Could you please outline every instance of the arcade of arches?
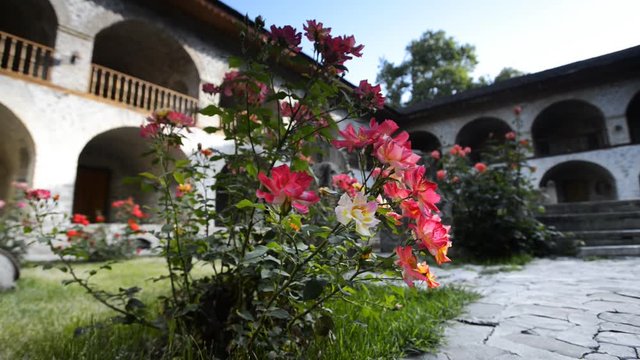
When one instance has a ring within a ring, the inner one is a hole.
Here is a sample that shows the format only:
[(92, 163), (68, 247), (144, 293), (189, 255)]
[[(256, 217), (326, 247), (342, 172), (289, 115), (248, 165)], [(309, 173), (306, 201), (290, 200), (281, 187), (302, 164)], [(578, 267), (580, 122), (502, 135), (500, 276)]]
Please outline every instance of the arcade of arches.
[(543, 177), (540, 183), (540, 187), (547, 189), (547, 194), (552, 193), (557, 199), (551, 199), (551, 203), (555, 200), (560, 203), (574, 202), (614, 200), (618, 197), (615, 186), (615, 180), (609, 171), (599, 165), (590, 162), (582, 161), (569, 161), (555, 166), (548, 170)]

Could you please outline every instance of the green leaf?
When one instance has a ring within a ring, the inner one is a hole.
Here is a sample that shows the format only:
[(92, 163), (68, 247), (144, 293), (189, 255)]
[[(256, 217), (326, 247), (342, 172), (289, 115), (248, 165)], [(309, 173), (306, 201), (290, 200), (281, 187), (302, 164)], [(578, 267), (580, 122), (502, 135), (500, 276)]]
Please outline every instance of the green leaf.
[(244, 61), (241, 57), (235, 56), (230, 56), (228, 59), (228, 64), (230, 68), (239, 68), (243, 65)]
[(175, 161), (175, 166), (178, 168), (182, 168), (187, 166), (190, 165), (190, 160), (188, 159), (180, 159)]
[(251, 263), (255, 262), (261, 257), (270, 249), (265, 246), (261, 245), (257, 245), (254, 250), (248, 253), (246, 253), (243, 261)]
[(302, 299), (306, 301), (307, 300), (312, 300), (318, 298), (322, 293), (327, 283), (325, 280), (315, 279), (310, 279), (305, 285), (303, 289), (303, 295)]
[(268, 315), (271, 317), (277, 318), (278, 319), (289, 319), (290, 317), (290, 315), (286, 310), (282, 309), (275, 309), (270, 311), (269, 311)]
[(142, 172), (138, 174), (138, 175), (145, 178), (156, 181), (158, 180), (158, 177), (155, 175), (149, 172)]
[(258, 173), (258, 171), (256, 167), (253, 163), (250, 162), (245, 165), (246, 172), (253, 177), (256, 177)]
[(272, 271), (268, 269), (263, 268), (260, 273), (261, 274), (261, 278), (264, 279), (270, 278), (272, 274)]
[(262, 210), (263, 210), (267, 209), (265, 205), (261, 203), (255, 203), (247, 199), (243, 199), (235, 205), (238, 209), (242, 209), (250, 207), (250, 208), (254, 208)]
[(294, 171), (305, 171), (309, 169), (309, 162), (305, 160), (303, 160), (299, 158), (295, 158), (292, 162), (291, 170)]
[(247, 207), (251, 207), (255, 204), (253, 202), (247, 199), (244, 199), (240, 201), (235, 205), (238, 209), (242, 209)]
[(145, 307), (145, 305), (143, 302), (136, 298), (130, 298), (125, 307), (126, 310), (131, 311), (136, 309), (140, 309)]
[(183, 173), (179, 172), (175, 172), (174, 171), (173, 176), (177, 183), (182, 184), (186, 183), (185, 182), (185, 178)]
[(199, 113), (206, 116), (210, 116), (219, 115), (223, 113), (223, 111), (217, 106), (213, 105), (209, 105), (204, 108), (200, 110), (199, 109)]
[(333, 319), (330, 316), (326, 315), (322, 315), (316, 322), (314, 326), (316, 334), (320, 336), (327, 336), (329, 333), (335, 326)]
[(237, 310), (236, 312), (238, 316), (245, 320), (250, 321), (255, 321), (254, 317), (245, 309), (241, 310)]

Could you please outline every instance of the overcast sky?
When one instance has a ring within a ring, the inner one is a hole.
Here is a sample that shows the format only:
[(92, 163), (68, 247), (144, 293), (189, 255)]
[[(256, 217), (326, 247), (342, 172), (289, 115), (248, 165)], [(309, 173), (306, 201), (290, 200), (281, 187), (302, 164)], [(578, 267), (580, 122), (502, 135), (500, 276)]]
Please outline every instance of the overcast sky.
[[(417, 39), (426, 29), (443, 30), (459, 42), (475, 45), (479, 62), (473, 76), (489, 75), (493, 77), (504, 67), (508, 66), (531, 73), (635, 46), (640, 44), (640, 0), (466, 0), (395, 0), (391, 1), (375, 0), (324, 0), (320, 1), (290, 0), (222, 0), (243, 14), (251, 16), (261, 15), (267, 20), (267, 27), (272, 24), (282, 25), (290, 24), (302, 31), (302, 23), (308, 19), (316, 19), (333, 28), (332, 35), (354, 34), (357, 42), (365, 45), (364, 55), (346, 64), (349, 69), (347, 79), (355, 83), (362, 79), (375, 80), (380, 57), (397, 63), (404, 59), (406, 45), (413, 39)], [(305, 50), (310, 51), (306, 43)]]

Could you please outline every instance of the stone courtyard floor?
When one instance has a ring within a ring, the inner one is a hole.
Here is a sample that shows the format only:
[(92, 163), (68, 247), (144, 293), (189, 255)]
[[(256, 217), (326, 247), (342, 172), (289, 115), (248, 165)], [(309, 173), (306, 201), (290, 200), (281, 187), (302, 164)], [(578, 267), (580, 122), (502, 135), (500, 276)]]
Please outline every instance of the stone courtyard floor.
[(487, 268), (466, 265), (459, 268), (438, 269), (439, 281), (444, 284), (458, 284), (480, 293), (483, 297), (469, 306), (464, 314), (449, 323), (445, 333), (446, 343), (437, 354), (427, 354), (411, 359), (430, 360), (455, 360), (478, 359), (504, 360), (509, 359), (580, 359), (601, 360), (640, 359), (640, 258), (586, 261), (578, 259), (535, 260), (521, 270), (504, 272), (495, 267)]

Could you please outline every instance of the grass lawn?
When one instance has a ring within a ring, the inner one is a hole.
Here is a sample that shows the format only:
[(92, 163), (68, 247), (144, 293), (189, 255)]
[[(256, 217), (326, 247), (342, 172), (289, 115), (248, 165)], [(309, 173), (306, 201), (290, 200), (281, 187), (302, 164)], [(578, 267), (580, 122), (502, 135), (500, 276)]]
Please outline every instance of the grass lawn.
[[(158, 335), (155, 331), (137, 326), (112, 326), (73, 338), (74, 330), (115, 314), (94, 300), (76, 285), (62, 286), (60, 282), (70, 276), (56, 269), (43, 270), (39, 267), (24, 268), (17, 290), (0, 294), (0, 359), (84, 359), (89, 360), (158, 358), (158, 349), (154, 348)], [(393, 286), (369, 286), (358, 291), (354, 296), (354, 302), (334, 301), (330, 305), (335, 315), (335, 342), (320, 341), (308, 354), (318, 354), (318, 359), (347, 359), (396, 358), (413, 349), (428, 350), (437, 347), (442, 331), (442, 321), (456, 316), (465, 304), (475, 299), (477, 295), (455, 288), (445, 288), (434, 291), (421, 291)], [(139, 285), (143, 290), (140, 295), (143, 301), (154, 299), (157, 295), (167, 291), (167, 284), (149, 280), (166, 272), (163, 260), (158, 258), (142, 258), (125, 262), (113, 266), (113, 270), (97, 276), (97, 280), (108, 288)], [(385, 304), (380, 306), (361, 307), (353, 303), (362, 302)], [(79, 271), (85, 271), (97, 265), (78, 265)], [(203, 267), (196, 270), (201, 274), (208, 273), (208, 269)]]

